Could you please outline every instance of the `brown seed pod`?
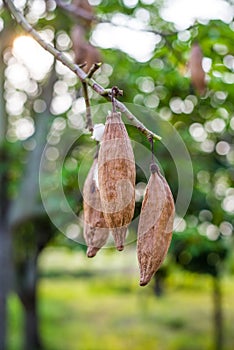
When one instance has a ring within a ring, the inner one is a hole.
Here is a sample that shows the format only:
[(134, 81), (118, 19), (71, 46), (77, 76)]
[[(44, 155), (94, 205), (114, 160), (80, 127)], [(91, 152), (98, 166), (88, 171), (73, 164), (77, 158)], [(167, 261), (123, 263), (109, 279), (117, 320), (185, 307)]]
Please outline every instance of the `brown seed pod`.
[(174, 201), (168, 184), (164, 177), (160, 173), (155, 163), (151, 167), (151, 175), (147, 185), (145, 195), (143, 200), (138, 229), (137, 249), (137, 253), (140, 270), (140, 285), (143, 286), (148, 284), (151, 279), (163, 262), (169, 248), (172, 236), (174, 213)]
[(98, 169), (98, 177), (99, 181), (101, 202), (106, 223), (111, 230), (118, 250), (123, 250), (124, 246), (124, 242), (126, 235), (127, 227), (130, 223), (134, 214), (135, 200), (135, 165), (134, 156), (130, 140), (127, 133), (125, 126), (121, 119), (121, 113), (113, 112), (107, 118), (103, 137), (101, 143), (99, 154)]
[(86, 62), (86, 66), (83, 68), (85, 72), (88, 72), (92, 65), (101, 61), (101, 57), (99, 52), (98, 49), (85, 40), (85, 30), (82, 26), (76, 25), (72, 30), (71, 34), (71, 38), (73, 43), (73, 48), (75, 55), (75, 61), (77, 65), (82, 64)]
[(205, 73), (202, 66), (202, 62), (203, 56), (202, 51), (198, 43), (194, 43), (192, 46), (190, 56), (189, 64), (188, 64), (190, 71), (192, 84), (196, 90), (201, 96), (205, 94), (206, 90)]
[(73, 0), (73, 4), (77, 9), (79, 12), (81, 16), (80, 16), (79, 20), (82, 24), (84, 26), (88, 28), (90, 28), (91, 27), (94, 15), (93, 7), (91, 6), (87, 0)]
[(97, 172), (98, 162), (97, 158), (95, 158), (89, 172), (84, 185), (83, 193), (84, 227), (84, 236), (86, 243), (88, 247), (87, 252), (87, 257), (94, 257), (99, 249), (100, 250), (102, 246), (104, 246), (108, 238), (109, 232), (103, 214), (101, 210), (101, 204), (100, 195), (95, 178), (95, 172)]

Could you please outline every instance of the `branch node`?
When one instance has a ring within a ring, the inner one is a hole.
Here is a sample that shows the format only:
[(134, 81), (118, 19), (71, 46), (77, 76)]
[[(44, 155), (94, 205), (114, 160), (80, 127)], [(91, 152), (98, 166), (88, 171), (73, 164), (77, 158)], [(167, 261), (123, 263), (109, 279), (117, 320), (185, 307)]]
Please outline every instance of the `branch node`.
[(116, 98), (118, 95), (122, 95), (123, 93), (124, 92), (117, 87), (118, 86), (113, 86), (111, 90), (111, 98), (113, 113), (117, 112), (116, 111)]

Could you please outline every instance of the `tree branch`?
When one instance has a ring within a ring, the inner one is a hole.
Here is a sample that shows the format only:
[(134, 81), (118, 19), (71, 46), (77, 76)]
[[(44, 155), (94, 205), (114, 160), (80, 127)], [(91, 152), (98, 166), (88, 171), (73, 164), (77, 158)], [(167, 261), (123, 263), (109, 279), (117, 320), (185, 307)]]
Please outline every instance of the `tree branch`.
[[(130, 29), (136, 31), (152, 33), (152, 34), (159, 35), (163, 37), (174, 36), (172, 35), (176, 35), (179, 33), (177, 31), (169, 32), (168, 33), (153, 29), (153, 28), (138, 29), (132, 28), (126, 25), (121, 24), (121, 25), (114, 23), (110, 20), (101, 18), (101, 17), (94, 15), (80, 7), (78, 7), (75, 5), (71, 3), (70, 4), (66, 3), (62, 0), (55, 0), (57, 6), (66, 11), (73, 16), (81, 18), (92, 21), (96, 23), (108, 23), (116, 27), (122, 27)], [(186, 29), (188, 30), (193, 28), (198, 25), (197, 24), (193, 25)]]
[[(19, 25), (21, 25), (27, 32), (31, 34), (34, 39), (47, 51), (51, 53), (55, 58), (61, 62), (72, 71), (77, 75), (81, 82), (87, 83), (93, 90), (101, 96), (105, 97), (107, 100), (111, 101), (111, 89), (105, 89), (100, 85), (93, 79), (88, 77), (88, 76), (79, 66), (75, 64), (61, 52), (59, 51), (50, 44), (45, 42), (41, 37), (39, 33), (29, 24), (23, 15), (15, 6), (12, 0), (4, 0), (4, 2), (7, 6), (12, 15), (14, 16)], [(116, 101), (116, 106), (123, 114), (124, 112), (126, 116), (138, 130), (142, 132), (148, 139), (152, 138), (156, 140), (160, 140), (162, 138), (146, 128), (127, 108), (124, 104), (117, 100)]]

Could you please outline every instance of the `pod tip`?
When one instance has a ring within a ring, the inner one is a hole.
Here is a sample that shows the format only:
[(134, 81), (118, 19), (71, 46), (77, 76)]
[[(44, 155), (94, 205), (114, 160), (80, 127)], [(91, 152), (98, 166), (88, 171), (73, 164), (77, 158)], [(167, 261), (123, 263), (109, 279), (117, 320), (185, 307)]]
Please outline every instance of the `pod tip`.
[(96, 256), (97, 252), (99, 249), (95, 247), (88, 247), (86, 254), (88, 258), (91, 258)]
[(139, 285), (141, 286), (145, 286), (149, 283), (146, 281), (140, 281)]

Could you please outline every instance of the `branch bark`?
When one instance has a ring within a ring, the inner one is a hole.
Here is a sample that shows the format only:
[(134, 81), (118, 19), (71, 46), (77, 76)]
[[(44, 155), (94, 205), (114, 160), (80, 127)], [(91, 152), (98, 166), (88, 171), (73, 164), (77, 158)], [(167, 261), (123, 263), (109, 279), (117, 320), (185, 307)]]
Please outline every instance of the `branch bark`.
[[(21, 25), (27, 32), (31, 34), (34, 39), (47, 51), (51, 53), (55, 58), (61, 62), (72, 71), (77, 75), (81, 82), (85, 82), (87, 84), (97, 93), (101, 96), (105, 97), (109, 101), (111, 101), (111, 89), (105, 89), (93, 79), (88, 77), (88, 76), (79, 66), (75, 64), (62, 53), (55, 48), (50, 44), (45, 42), (41, 37), (37, 31), (28, 23), (23, 15), (15, 6), (12, 0), (4, 0), (4, 1), (12, 15), (14, 16), (19, 25)], [(144, 124), (139, 121), (124, 104), (117, 100), (116, 101), (116, 107), (123, 113), (124, 113), (134, 126), (149, 139), (160, 140), (161, 138), (160, 136), (154, 133), (145, 127)]]

